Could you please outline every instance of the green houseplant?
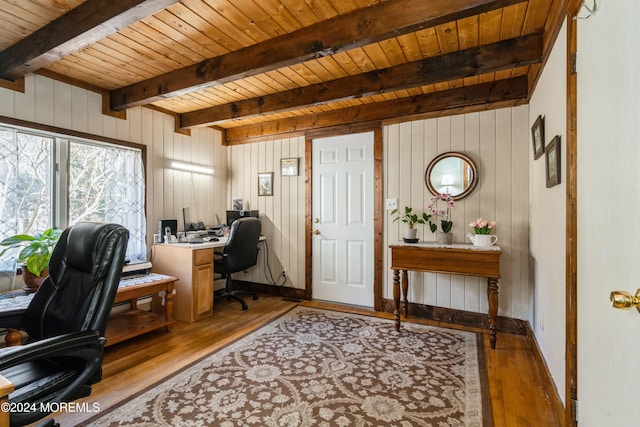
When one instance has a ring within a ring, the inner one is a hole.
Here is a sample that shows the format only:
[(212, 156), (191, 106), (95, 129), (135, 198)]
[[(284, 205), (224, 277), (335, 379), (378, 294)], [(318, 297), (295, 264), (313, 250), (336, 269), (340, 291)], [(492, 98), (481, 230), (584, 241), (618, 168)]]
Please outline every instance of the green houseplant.
[[(0, 255), (1, 258), (9, 249), (22, 248), (18, 253), (17, 260), (22, 263), (23, 273), (23, 278), (25, 282), (25, 290), (30, 291), (35, 291), (44, 278), (48, 275), (48, 265), (54, 248), (62, 232), (58, 229), (50, 228), (41, 233), (36, 233), (32, 235), (24, 234), (19, 234), (5, 238), (4, 240), (0, 241), (0, 246), (5, 246)], [(34, 282), (31, 277), (36, 279)]]
[(430, 215), (424, 213), (420, 216), (416, 213), (414, 213), (412, 207), (406, 206), (403, 214), (397, 209), (391, 210), (391, 216), (396, 215), (392, 222), (400, 221), (407, 224), (407, 228), (405, 230), (405, 234), (404, 241), (416, 241), (417, 229), (414, 228), (415, 224), (425, 224), (430, 220)]

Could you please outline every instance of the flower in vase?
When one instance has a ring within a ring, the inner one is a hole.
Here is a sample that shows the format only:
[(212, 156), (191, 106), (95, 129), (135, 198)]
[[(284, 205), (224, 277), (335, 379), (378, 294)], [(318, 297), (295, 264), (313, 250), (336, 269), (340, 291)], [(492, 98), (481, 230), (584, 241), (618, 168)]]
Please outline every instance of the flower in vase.
[(478, 218), (475, 222), (472, 222), (468, 225), (474, 229), (475, 234), (482, 234), (486, 235), (490, 234), (495, 227), (496, 223), (495, 221), (488, 221), (482, 218)]
[[(453, 223), (451, 219), (451, 209), (456, 205), (450, 194), (439, 194), (435, 196), (432, 196), (429, 200), (429, 204), (427, 207), (427, 213), (431, 216), (440, 217), (440, 225), (442, 232), (447, 233), (451, 231)], [(436, 232), (439, 224), (429, 221), (429, 225), (432, 232)], [(445, 204), (445, 209), (438, 209), (438, 202)]]

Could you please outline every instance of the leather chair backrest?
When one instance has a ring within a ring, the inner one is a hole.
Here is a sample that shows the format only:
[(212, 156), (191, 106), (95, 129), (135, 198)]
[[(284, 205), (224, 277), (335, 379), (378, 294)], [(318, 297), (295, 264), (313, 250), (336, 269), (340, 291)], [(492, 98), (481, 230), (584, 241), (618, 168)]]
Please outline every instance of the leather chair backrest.
[(71, 332), (85, 330), (97, 330), (103, 337), (122, 273), (129, 234), (127, 229), (120, 225), (106, 223), (80, 222), (66, 229), (62, 234), (54, 249), (49, 265), (49, 277), (42, 283), (25, 313), (25, 329), (32, 341)]
[(257, 264), (258, 251), (257, 246), (260, 237), (261, 229), (261, 223), (259, 219), (254, 217), (244, 217), (233, 222), (228, 239), (223, 251), (225, 258), (225, 269), (227, 273), (232, 273), (245, 270)]

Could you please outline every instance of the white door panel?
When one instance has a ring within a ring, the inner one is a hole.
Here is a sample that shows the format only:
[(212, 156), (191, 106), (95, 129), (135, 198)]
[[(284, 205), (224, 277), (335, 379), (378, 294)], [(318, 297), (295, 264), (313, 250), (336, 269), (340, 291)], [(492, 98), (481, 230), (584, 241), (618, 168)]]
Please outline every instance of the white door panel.
[(312, 257), (312, 280), (313, 298), (372, 307), (373, 303), (373, 152), (373, 132), (353, 135), (317, 139), (313, 141), (313, 201), (313, 228), (317, 234), (313, 234)]

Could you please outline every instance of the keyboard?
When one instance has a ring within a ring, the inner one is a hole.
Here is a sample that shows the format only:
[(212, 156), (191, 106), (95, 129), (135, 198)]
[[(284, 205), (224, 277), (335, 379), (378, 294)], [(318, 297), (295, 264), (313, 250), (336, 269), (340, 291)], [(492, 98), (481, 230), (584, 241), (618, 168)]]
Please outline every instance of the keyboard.
[(138, 274), (125, 277), (121, 279), (119, 284), (119, 288), (130, 286), (157, 281), (169, 278), (170, 276), (165, 275), (156, 273), (151, 273), (147, 274)]

